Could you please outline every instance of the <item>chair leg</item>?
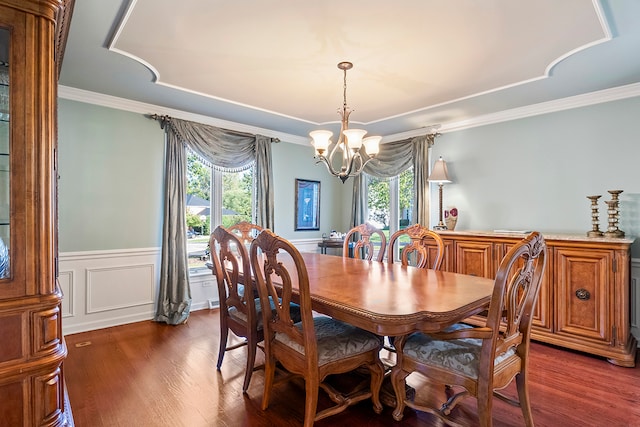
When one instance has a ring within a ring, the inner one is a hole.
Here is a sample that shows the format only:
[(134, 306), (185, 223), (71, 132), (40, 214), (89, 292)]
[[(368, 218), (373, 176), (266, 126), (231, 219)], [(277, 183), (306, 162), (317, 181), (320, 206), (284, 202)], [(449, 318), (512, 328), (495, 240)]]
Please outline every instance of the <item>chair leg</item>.
[(376, 414), (381, 414), (383, 407), (380, 401), (380, 392), (385, 372), (385, 367), (379, 359), (374, 363), (370, 364), (369, 367), (371, 378), (371, 384), (370, 386), (372, 394), (373, 409)]
[(224, 357), (227, 343), (228, 335), (228, 328), (225, 322), (221, 321), (220, 337), (219, 350), (217, 365), (217, 370), (219, 371), (221, 367)]
[(276, 368), (276, 364), (275, 359), (267, 354), (265, 354), (265, 366), (264, 387), (262, 403), (261, 409), (266, 410), (269, 404), (271, 391), (274, 383), (275, 372)]
[(493, 392), (487, 384), (479, 384), (477, 399), (478, 413), (479, 421), (481, 427), (492, 427), (492, 404)]
[(525, 425), (529, 427), (533, 427), (534, 425), (531, 407), (528, 390), (527, 378), (526, 371), (523, 371), (516, 375), (516, 382), (519, 399), (520, 406), (524, 417)]
[(243, 393), (246, 393), (251, 379), (255, 362), (257, 347), (257, 337), (249, 337), (248, 340), (248, 346), (246, 366), (243, 388)]
[(314, 425), (316, 413), (318, 398), (320, 384), (317, 378), (314, 381), (307, 377), (305, 380), (305, 410), (303, 427), (311, 427)]
[(405, 404), (406, 393), (405, 384), (405, 380), (409, 373), (410, 372), (403, 371), (401, 367), (397, 366), (392, 369), (390, 377), (391, 382), (394, 390), (396, 402), (396, 406), (392, 414), (395, 421), (402, 421)]

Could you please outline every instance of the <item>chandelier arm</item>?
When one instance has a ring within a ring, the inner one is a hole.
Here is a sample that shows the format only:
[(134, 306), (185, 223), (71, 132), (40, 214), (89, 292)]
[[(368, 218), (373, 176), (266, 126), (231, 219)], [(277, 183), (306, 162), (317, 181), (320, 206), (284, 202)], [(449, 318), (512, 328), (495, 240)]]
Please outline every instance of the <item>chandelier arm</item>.
[(331, 175), (338, 176), (340, 173), (333, 168), (329, 160), (324, 156), (320, 156), (318, 160), (316, 160), (316, 164), (320, 163), (324, 163), (328, 170)]
[(328, 156), (327, 157), (328, 159), (332, 159), (335, 153), (339, 147), (341, 143), (341, 142), (340, 138), (339, 140), (331, 149)]
[[(362, 164), (362, 158), (359, 152), (355, 152), (348, 160), (348, 166), (346, 171), (345, 172), (347, 176), (351, 176), (357, 159), (361, 160), (360, 161), (361, 166)], [(360, 169), (356, 167), (356, 172), (355, 174), (359, 173)]]
[(360, 172), (362, 172), (365, 166), (366, 165), (372, 160), (376, 157), (368, 157), (366, 161), (363, 162), (360, 168)]

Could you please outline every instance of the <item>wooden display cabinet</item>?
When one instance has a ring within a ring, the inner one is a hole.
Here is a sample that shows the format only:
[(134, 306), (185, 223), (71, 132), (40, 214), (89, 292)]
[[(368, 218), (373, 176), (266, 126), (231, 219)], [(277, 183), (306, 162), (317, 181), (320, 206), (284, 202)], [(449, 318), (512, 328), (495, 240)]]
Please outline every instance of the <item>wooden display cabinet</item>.
[(57, 282), (56, 151), (56, 107), (57, 79), (67, 27), (56, 24), (64, 21), (67, 26), (73, 3), (62, 0), (0, 0), (0, 308), (0, 424), (10, 426), (68, 426), (74, 423), (65, 403), (63, 364), (66, 352), (61, 323), (61, 293)]
[[(547, 267), (534, 312), (532, 339), (604, 357), (614, 364), (627, 367), (635, 367), (636, 340), (630, 332), (630, 246), (634, 240), (622, 238), (593, 238), (571, 235), (544, 235), (548, 247)], [(446, 249), (454, 254), (445, 270), (493, 278), (501, 260), (513, 244), (523, 238), (523, 234), (483, 232), (440, 231), (443, 240), (451, 242)], [(477, 319), (469, 319), (473, 323), (479, 323)]]

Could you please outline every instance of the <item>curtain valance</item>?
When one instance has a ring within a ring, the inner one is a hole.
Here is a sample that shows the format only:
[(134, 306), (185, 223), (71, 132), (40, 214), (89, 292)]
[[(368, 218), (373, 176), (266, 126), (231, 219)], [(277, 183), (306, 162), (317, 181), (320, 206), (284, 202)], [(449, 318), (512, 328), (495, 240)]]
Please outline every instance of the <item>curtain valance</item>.
[(167, 123), (171, 130), (177, 135), (178, 139), (192, 151), (215, 168), (227, 172), (232, 172), (247, 169), (256, 162), (256, 135), (224, 129), (204, 124), (174, 118), (170, 118)]
[(363, 171), (368, 175), (379, 178), (391, 178), (401, 174), (404, 171), (413, 165), (413, 146), (418, 138), (413, 138), (382, 144), (380, 146), (380, 151), (374, 160), (365, 165)]

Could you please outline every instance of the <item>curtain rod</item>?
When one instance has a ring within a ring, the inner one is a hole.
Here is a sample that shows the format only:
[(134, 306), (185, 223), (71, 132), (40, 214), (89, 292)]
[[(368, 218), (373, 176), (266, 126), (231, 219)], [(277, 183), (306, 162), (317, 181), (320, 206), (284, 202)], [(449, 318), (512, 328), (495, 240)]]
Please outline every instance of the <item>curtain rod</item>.
[[(164, 129), (165, 125), (172, 119), (172, 117), (168, 115), (160, 115), (153, 113), (155, 114), (146, 114), (145, 116), (151, 119), (159, 121), (161, 129)], [(271, 142), (273, 143), (277, 143), (281, 142), (279, 138), (271, 138)]]
[(151, 119), (159, 121), (161, 129), (164, 129), (165, 125), (170, 121), (171, 117), (167, 115), (150, 114), (146, 114), (145, 116)]

